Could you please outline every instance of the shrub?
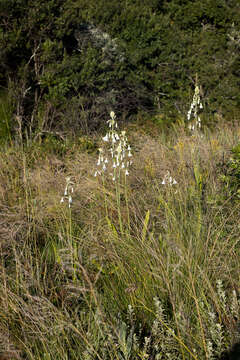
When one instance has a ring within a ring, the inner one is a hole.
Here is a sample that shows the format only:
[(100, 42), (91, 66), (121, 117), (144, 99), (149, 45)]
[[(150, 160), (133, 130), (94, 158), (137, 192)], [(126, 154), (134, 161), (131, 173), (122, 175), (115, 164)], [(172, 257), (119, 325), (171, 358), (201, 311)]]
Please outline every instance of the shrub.
[(0, 84), (9, 88), (9, 94), (15, 102), (15, 113), (22, 118), (21, 132), (25, 133), (25, 127), (29, 133), (57, 129), (71, 129), (85, 131), (100, 129), (103, 122), (104, 114), (114, 108), (117, 115), (125, 119), (140, 111), (163, 114), (169, 119), (173, 120), (186, 114), (191, 95), (187, 89), (195, 84), (191, 74), (198, 73), (202, 89), (209, 114), (224, 115), (231, 119), (236, 107), (240, 105), (239, 88), (239, 8), (236, 0), (216, 2), (212, 0), (205, 1), (195, 0), (190, 3), (177, 0), (170, 1), (138, 1), (130, 2), (120, 1), (117, 5), (111, 1), (77, 0), (37, 1), (15, 0), (1, 0), (0, 5), (0, 12), (3, 22), (0, 33), (1, 62), (0, 67)]

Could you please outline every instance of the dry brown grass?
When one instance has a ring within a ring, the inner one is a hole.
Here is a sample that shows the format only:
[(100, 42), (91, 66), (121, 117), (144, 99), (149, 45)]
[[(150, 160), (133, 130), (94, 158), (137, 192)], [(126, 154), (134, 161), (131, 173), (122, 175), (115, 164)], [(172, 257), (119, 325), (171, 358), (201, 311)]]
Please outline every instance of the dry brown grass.
[[(104, 312), (116, 315), (119, 311), (124, 313), (129, 303), (136, 308), (139, 319), (147, 328), (152, 318), (153, 296), (162, 296), (175, 324), (178, 337), (189, 349), (198, 348), (207, 353), (207, 330), (209, 301), (218, 314), (223, 313), (220, 321), (228, 333), (227, 342), (234, 341), (237, 322), (228, 310), (224, 312), (214, 284), (219, 277), (224, 282), (228, 291), (240, 291), (238, 284), (238, 204), (233, 206), (221, 196), (222, 186), (218, 175), (224, 163), (229, 157), (231, 148), (239, 142), (240, 126), (221, 124), (214, 131), (190, 136), (180, 126), (166, 136), (154, 128), (154, 136), (129, 128), (129, 141), (133, 147), (134, 160), (126, 186), (120, 186), (121, 216), (125, 231), (120, 231), (115, 186), (109, 179), (104, 184), (93, 176), (96, 164), (97, 152), (85, 153), (76, 145), (62, 156), (45, 153), (37, 148), (22, 150), (10, 148), (0, 153), (0, 279), (0, 316), (0, 331), (13, 347), (1, 346), (2, 358), (19, 358), (23, 353), (27, 359), (51, 359), (56, 351), (56, 359), (64, 359), (68, 349), (72, 348), (71, 359), (81, 359), (74, 352), (84, 353), (86, 347), (97, 348), (96, 344), (89, 334), (101, 328), (91, 329), (96, 307), (104, 318)], [(70, 211), (66, 203), (60, 204), (68, 175), (74, 183), (73, 203)], [(161, 182), (167, 170), (178, 182), (177, 186), (163, 186)], [(111, 359), (122, 359), (113, 352)], [(49, 357), (43, 357), (41, 351), (49, 352)], [(94, 139), (100, 145), (102, 139)], [(105, 358), (95, 354), (100, 360)]]

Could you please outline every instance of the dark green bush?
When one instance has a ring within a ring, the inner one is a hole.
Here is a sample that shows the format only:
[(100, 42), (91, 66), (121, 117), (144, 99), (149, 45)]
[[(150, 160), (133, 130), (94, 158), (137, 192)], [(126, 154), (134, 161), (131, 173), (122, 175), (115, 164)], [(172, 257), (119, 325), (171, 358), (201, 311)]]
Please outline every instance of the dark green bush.
[(40, 2), (33, 0), (0, 0), (0, 15), (2, 19), (0, 31), (0, 84), (9, 90), (9, 94), (15, 103), (15, 114), (22, 119), (21, 131), (35, 134), (45, 129), (76, 130), (88, 131), (99, 129), (111, 108), (124, 119), (139, 111), (154, 114), (164, 114), (171, 119), (185, 116), (192, 98), (195, 74), (198, 73), (198, 78), (201, 85), (207, 112), (232, 119), (235, 109), (240, 106), (239, 83), (239, 49), (240, 30), (239, 19), (240, 11), (238, 0), (213, 0), (199, 1), (165, 0), (161, 1), (137, 0), (131, 2), (106, 0), (44, 0)]

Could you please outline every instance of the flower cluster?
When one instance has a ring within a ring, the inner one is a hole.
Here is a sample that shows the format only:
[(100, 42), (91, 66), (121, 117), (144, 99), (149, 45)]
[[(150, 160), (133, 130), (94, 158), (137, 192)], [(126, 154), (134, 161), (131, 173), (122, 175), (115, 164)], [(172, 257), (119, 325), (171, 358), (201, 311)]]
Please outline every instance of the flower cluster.
[(170, 185), (170, 186), (178, 184), (177, 183), (177, 182), (170, 174), (169, 170), (167, 170), (167, 173), (165, 175), (161, 184), (164, 185)]
[(72, 196), (69, 194), (73, 193), (73, 187), (74, 183), (71, 181), (71, 177), (66, 177), (66, 184), (64, 192), (64, 196), (62, 197), (60, 202), (62, 203), (66, 200), (68, 201), (68, 205), (70, 209), (72, 202)]
[(200, 95), (200, 90), (198, 86), (196, 84), (195, 91), (191, 105), (189, 110), (187, 114), (187, 120), (190, 121), (192, 117), (196, 120), (194, 122), (189, 124), (188, 129), (189, 127), (189, 130), (193, 131), (196, 129), (201, 129), (201, 120), (199, 114), (199, 110), (203, 108)]
[(97, 169), (95, 172), (94, 176), (102, 175), (108, 170), (111, 177), (114, 182), (118, 176), (119, 177), (121, 172), (123, 172), (125, 176), (129, 176), (129, 167), (132, 163), (132, 151), (131, 147), (128, 143), (125, 131), (118, 132), (118, 125), (116, 121), (116, 117), (115, 113), (111, 110), (110, 118), (107, 122), (109, 127), (109, 131), (107, 133), (103, 138), (103, 142), (109, 143), (110, 147), (109, 152), (111, 154), (107, 155), (103, 148), (99, 148), (99, 155), (97, 163)]

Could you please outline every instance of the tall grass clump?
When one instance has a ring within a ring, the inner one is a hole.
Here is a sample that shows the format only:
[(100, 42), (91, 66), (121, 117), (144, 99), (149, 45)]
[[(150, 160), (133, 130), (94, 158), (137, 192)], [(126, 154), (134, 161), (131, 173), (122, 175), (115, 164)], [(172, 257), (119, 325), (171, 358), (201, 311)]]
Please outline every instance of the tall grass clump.
[(233, 345), (239, 343), (239, 203), (231, 192), (227, 192), (222, 177), (231, 156), (231, 149), (239, 143), (240, 128), (238, 124), (230, 126), (218, 124), (214, 130), (202, 129), (189, 134), (189, 130), (180, 125), (164, 134), (153, 126), (152, 135), (132, 125), (119, 130), (115, 114), (111, 112), (106, 135), (93, 137), (91, 152), (82, 147), (82, 141), (66, 144), (64, 152), (54, 153), (43, 143), (19, 148), (11, 144), (0, 152), (0, 210), (1, 214), (0, 239), (0, 359), (96, 359), (100, 360), (221, 359)]

